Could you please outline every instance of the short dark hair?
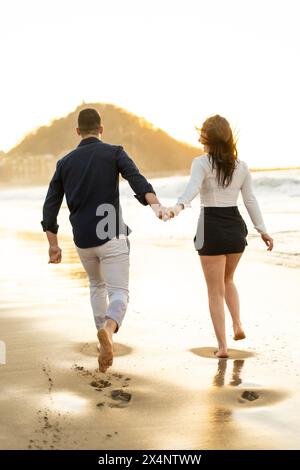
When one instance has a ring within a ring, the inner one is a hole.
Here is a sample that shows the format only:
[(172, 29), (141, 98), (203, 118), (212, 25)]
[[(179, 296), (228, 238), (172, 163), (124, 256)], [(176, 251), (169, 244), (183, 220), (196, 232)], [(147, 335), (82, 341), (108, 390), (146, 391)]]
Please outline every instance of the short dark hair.
[(78, 127), (83, 134), (94, 133), (98, 131), (101, 125), (101, 118), (97, 110), (90, 108), (85, 109), (81, 110), (78, 116)]

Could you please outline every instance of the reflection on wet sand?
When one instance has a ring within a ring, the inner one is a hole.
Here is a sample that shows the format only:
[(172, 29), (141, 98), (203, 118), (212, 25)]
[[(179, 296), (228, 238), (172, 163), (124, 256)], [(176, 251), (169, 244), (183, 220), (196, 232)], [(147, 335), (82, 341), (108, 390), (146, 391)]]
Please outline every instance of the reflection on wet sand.
[(241, 384), (242, 382), (240, 375), (245, 361), (243, 360), (234, 360), (233, 365), (232, 378), (230, 384), (231, 385), (233, 386), (237, 386)]
[[(216, 373), (213, 378), (212, 383), (213, 387), (210, 391), (210, 394), (217, 398), (218, 402), (223, 404), (227, 404), (231, 406), (240, 406), (244, 407), (263, 406), (273, 404), (287, 397), (288, 393), (283, 389), (279, 390), (278, 387), (276, 390), (268, 389), (259, 386), (254, 388), (253, 386), (247, 387), (243, 385), (241, 374), (245, 364), (245, 360), (234, 360), (231, 372), (231, 376), (227, 384), (225, 382), (228, 365), (228, 360), (219, 359)], [(231, 387), (238, 387), (234, 389)]]
[[(214, 376), (213, 383), (216, 387), (220, 387), (224, 386), (226, 369), (227, 369), (227, 361), (220, 359), (218, 362), (218, 367), (216, 375)], [(231, 378), (230, 385), (235, 386), (241, 385), (242, 381), (240, 375), (245, 361), (243, 360), (234, 360), (233, 363), (232, 377)]]
[[(233, 408), (224, 406), (219, 395), (215, 393), (216, 388), (219, 389), (225, 385), (225, 381), (228, 361), (220, 358), (218, 361), (217, 371), (213, 378), (212, 383), (214, 391), (209, 393), (209, 401), (210, 405), (209, 414), (209, 421), (211, 424), (210, 431), (213, 436), (215, 448), (223, 447), (229, 444), (228, 440), (233, 440), (232, 442), (238, 442), (238, 427), (233, 418)], [(241, 373), (245, 360), (234, 360), (232, 369), (230, 385), (237, 386), (242, 384)]]
[(213, 442), (212, 448), (217, 449), (227, 448), (225, 447), (231, 448), (232, 444), (233, 443), (238, 441), (238, 426), (233, 417), (233, 408), (225, 405), (220, 398), (225, 385), (225, 380), (228, 361), (223, 359), (218, 360), (217, 370), (212, 380), (212, 387), (207, 394), (207, 413), (208, 417), (205, 432), (207, 435), (208, 442)]
[[(246, 361), (243, 359), (236, 359), (232, 362), (225, 359), (218, 359), (217, 370), (212, 380), (212, 388), (207, 392), (208, 415), (207, 426), (208, 440), (212, 439), (214, 449), (223, 448), (249, 448), (247, 443), (251, 441), (251, 435), (247, 436), (245, 429), (239, 429), (238, 421), (234, 418), (237, 410), (269, 406), (274, 404), (287, 398), (289, 394), (284, 390), (275, 390), (258, 387), (254, 388), (243, 385), (242, 374)], [(243, 442), (243, 447), (238, 446)], [(241, 432), (243, 437), (241, 441)]]

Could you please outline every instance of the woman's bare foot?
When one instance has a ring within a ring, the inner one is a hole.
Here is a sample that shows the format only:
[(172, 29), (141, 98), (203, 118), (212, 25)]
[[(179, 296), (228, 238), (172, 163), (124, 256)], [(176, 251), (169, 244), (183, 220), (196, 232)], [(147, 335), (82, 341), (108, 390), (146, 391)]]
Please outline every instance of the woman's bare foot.
[(236, 341), (245, 339), (246, 337), (245, 333), (243, 332), (245, 331), (241, 331), (241, 332), (235, 335), (233, 339)]
[(241, 340), (246, 338), (246, 336), (243, 329), (241, 325), (237, 325), (237, 326), (234, 325), (233, 327), (234, 331), (234, 335), (233, 339), (236, 341)]
[(228, 355), (227, 347), (225, 346), (221, 346), (223, 347), (220, 347), (213, 353), (217, 356), (215, 357), (222, 358), (226, 358), (230, 357)]
[(98, 331), (97, 335), (100, 345), (100, 353), (98, 357), (99, 368), (100, 372), (105, 372), (112, 365), (113, 361), (113, 334), (117, 327), (117, 323), (112, 320), (108, 320), (105, 324), (103, 328)]

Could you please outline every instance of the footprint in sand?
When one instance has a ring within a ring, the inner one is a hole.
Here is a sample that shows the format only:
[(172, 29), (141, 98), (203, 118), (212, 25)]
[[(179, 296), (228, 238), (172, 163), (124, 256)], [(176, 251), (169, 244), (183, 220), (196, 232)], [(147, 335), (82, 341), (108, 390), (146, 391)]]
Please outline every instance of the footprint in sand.
[(110, 382), (107, 380), (99, 379), (101, 380), (94, 380), (89, 384), (93, 387), (98, 391), (102, 391), (103, 388), (106, 388), (111, 386), (111, 382)]
[(111, 408), (125, 408), (130, 401), (132, 396), (131, 393), (125, 392), (121, 389), (118, 390), (112, 390), (110, 394), (110, 398), (111, 398), (116, 402), (107, 402), (109, 403), (101, 402), (97, 403), (97, 407), (101, 408), (105, 406), (107, 406)]
[(115, 390), (111, 391), (111, 398), (118, 402), (115, 404), (111, 404), (108, 406), (113, 407), (122, 407), (128, 403), (130, 402), (132, 396), (131, 394), (120, 389), (119, 390)]
[(253, 390), (235, 390), (235, 393), (224, 394), (224, 400), (234, 405), (239, 405), (243, 407), (247, 407), (267, 406), (275, 404), (289, 397), (289, 393), (284, 390), (275, 390), (265, 389), (261, 389)]
[(238, 401), (242, 402), (244, 401), (239, 401), (241, 400), (247, 400), (253, 402), (251, 401), (257, 400), (260, 396), (257, 392), (253, 391), (250, 391), (246, 390), (242, 393), (241, 397), (242, 398)]
[(86, 369), (82, 366), (79, 366), (79, 365), (75, 363), (72, 367), (79, 375), (89, 377), (95, 377), (95, 373), (92, 372)]
[[(97, 370), (92, 372), (77, 364), (74, 364), (73, 368), (76, 372), (78, 374), (84, 377), (88, 377), (94, 379), (88, 384), (97, 392), (102, 392), (107, 390), (108, 394), (104, 394), (104, 400), (95, 404), (99, 408), (109, 407), (112, 408), (122, 408), (127, 407), (132, 397), (132, 394), (123, 390), (129, 386), (131, 378), (123, 375), (119, 373), (107, 373), (107, 379), (101, 379), (97, 376), (99, 374)], [(109, 390), (109, 389), (113, 387), (113, 390)]]

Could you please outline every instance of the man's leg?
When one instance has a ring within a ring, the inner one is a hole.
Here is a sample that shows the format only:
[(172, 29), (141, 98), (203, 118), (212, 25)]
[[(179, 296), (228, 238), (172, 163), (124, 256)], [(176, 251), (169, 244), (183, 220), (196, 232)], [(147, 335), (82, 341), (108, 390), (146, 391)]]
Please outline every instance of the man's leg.
[(97, 330), (100, 330), (103, 326), (105, 322), (105, 318), (107, 309), (107, 292), (105, 283), (103, 276), (101, 264), (99, 259), (99, 255), (97, 251), (97, 247), (93, 248), (81, 249), (77, 247), (77, 251), (79, 255), (82, 264), (87, 274), (89, 279), (90, 289), (90, 296), (91, 304), (94, 316), (94, 319)]
[(129, 292), (128, 288), (129, 284), (129, 248), (126, 239), (113, 239), (101, 247), (101, 263), (103, 275), (105, 281), (109, 299), (109, 303), (107, 308), (104, 326), (98, 330), (98, 337), (101, 347), (99, 358), (99, 367), (100, 371), (104, 372), (112, 365), (113, 359), (113, 333), (116, 333), (121, 325), (127, 309)]

